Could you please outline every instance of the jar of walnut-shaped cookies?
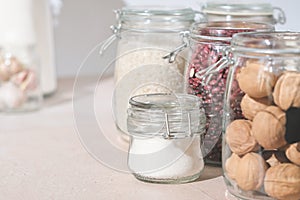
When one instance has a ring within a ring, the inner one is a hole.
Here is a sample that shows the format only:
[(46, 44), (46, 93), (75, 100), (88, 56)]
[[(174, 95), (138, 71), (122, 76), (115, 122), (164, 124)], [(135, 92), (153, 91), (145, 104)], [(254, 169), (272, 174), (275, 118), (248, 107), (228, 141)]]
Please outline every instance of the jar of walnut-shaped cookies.
[[(253, 33), (239, 33), (234, 36), (231, 43), (231, 60), (234, 64), (229, 71), (225, 95), (223, 123), (223, 156), (224, 177), (229, 192), (236, 197), (243, 199), (300, 200), (300, 76), (300, 32), (273, 32)], [(235, 110), (242, 110), (243, 118), (237, 118)]]

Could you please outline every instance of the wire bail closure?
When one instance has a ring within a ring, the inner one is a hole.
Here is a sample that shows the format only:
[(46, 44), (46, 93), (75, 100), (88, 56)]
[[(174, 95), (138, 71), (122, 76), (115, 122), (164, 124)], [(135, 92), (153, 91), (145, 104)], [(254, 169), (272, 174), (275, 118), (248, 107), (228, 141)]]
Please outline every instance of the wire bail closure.
[[(273, 7), (273, 14), (274, 20), (276, 25), (277, 23), (280, 24), (285, 24), (286, 22), (286, 17), (285, 13), (281, 8), (277, 7)], [(276, 15), (277, 13), (277, 17), (274, 17)]]
[(222, 58), (218, 61), (212, 65), (202, 70), (198, 71), (195, 75), (197, 78), (202, 80), (202, 84), (207, 85), (209, 85), (208, 84), (215, 73), (219, 72), (221, 70), (226, 68), (227, 66), (232, 65), (236, 62), (234, 60), (232, 57), (232, 49), (230, 46), (223, 48)]
[(182, 31), (180, 34), (183, 43), (179, 46), (173, 50), (173, 51), (162, 57), (164, 59), (168, 59), (169, 64), (170, 63), (174, 63), (178, 54), (190, 45), (189, 39), (190, 33), (189, 31)]
[[(165, 113), (165, 119), (166, 133), (163, 135), (164, 139), (171, 139), (175, 137), (175, 136), (171, 134), (169, 122), (169, 117), (168, 113)], [(188, 136), (192, 137), (194, 135), (191, 128), (191, 116), (190, 112), (187, 113), (188, 121)]]
[(114, 25), (110, 26), (111, 31), (112, 29), (113, 35), (109, 37), (109, 38), (104, 41), (100, 48), (99, 54), (102, 55), (105, 51), (117, 38), (121, 38), (120, 33), (122, 25), (121, 24), (121, 19), (122, 11), (118, 9), (119, 10), (114, 10), (115, 14), (116, 14), (117, 24), (118, 25)]

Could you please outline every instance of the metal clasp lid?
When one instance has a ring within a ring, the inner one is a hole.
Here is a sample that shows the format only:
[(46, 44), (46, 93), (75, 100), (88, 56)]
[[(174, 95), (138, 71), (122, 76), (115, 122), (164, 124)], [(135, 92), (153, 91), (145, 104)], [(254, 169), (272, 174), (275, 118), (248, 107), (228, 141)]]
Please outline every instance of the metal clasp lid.
[(118, 25), (114, 25), (110, 26), (111, 31), (112, 29), (113, 35), (109, 37), (109, 38), (104, 41), (100, 48), (99, 54), (102, 55), (104, 52), (116, 39), (122, 37), (120, 36), (121, 26), (122, 28), (121, 22), (121, 18), (120, 20), (122, 13), (122, 11), (118, 9), (119, 10), (114, 10), (115, 14), (116, 14), (117, 24)]
[(223, 69), (224, 69), (230, 65), (232, 65), (234, 64), (234, 60), (232, 57), (232, 49), (230, 46), (223, 48), (222, 58), (218, 61), (212, 65), (202, 70), (198, 71), (195, 75), (198, 79), (202, 80), (202, 84), (207, 85), (210, 81), (213, 75)]
[(190, 33), (189, 31), (182, 31), (180, 34), (181, 38), (182, 36), (182, 41), (183, 43), (179, 46), (176, 48), (171, 52), (164, 56), (163, 55), (163, 59), (168, 59), (168, 62), (171, 63), (175, 62), (177, 55), (186, 48), (190, 45), (189, 39)]

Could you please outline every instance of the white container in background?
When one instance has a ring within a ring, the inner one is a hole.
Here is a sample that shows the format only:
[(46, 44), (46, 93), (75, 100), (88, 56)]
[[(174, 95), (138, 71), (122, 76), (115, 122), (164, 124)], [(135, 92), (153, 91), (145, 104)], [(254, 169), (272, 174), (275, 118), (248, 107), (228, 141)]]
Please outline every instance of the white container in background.
[(53, 30), (53, 19), (50, 10), (49, 0), (8, 0), (0, 0), (0, 47), (5, 48), (13, 46), (36, 46), (36, 51), (39, 58), (42, 90), (43, 94), (50, 94), (54, 92), (57, 86), (55, 64)]
[(53, 22), (53, 18), (51, 13), (49, 0), (33, 0), (34, 4), (33, 10), (34, 20), (34, 25), (36, 30), (37, 44), (37, 51), (40, 57), (41, 75), (41, 81), (42, 91), (44, 95), (48, 95), (54, 93), (57, 88), (57, 78), (56, 71), (55, 54), (54, 37)]
[(32, 12), (33, 12), (33, 0), (21, 0), (23, 1), (17, 0), (0, 0), (0, 47), (4, 48), (8, 46), (15, 45), (27, 46), (28, 45), (34, 45), (36, 42), (36, 34), (34, 28)]
[(37, 41), (36, 37), (36, 33), (33, 21), (33, 0), (12, 0), (8, 1), (4, 0), (0, 0), (0, 112), (18, 112), (31, 111), (40, 108), (42, 97), (40, 87), (40, 75), (39, 54), (35, 49)]

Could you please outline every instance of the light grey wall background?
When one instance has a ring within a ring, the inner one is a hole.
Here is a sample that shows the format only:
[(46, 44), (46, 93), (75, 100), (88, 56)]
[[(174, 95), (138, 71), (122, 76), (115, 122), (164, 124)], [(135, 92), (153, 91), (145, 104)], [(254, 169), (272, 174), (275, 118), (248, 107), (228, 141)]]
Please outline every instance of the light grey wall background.
[(300, 14), (299, 10), (300, 6), (300, 1), (298, 0), (269, 0), (272, 4), (274, 6), (282, 8), (285, 12), (287, 18), (287, 22), (285, 25), (281, 25), (277, 26), (277, 30), (283, 30), (300, 31), (300, 22), (299, 24)]
[[(58, 18), (59, 23), (55, 28), (55, 42), (57, 70), (58, 76), (74, 76), (76, 73), (81, 63), (93, 47), (111, 35), (110, 25), (115, 24), (115, 15), (112, 10), (122, 7), (122, 0), (110, 0), (106, 1), (102, 0), (63, 0), (64, 5)], [(93, 70), (87, 73), (93, 74)]]
[[(91, 49), (97, 44), (111, 35), (110, 25), (115, 24), (115, 16), (112, 11), (123, 6), (122, 0), (110, 0), (106, 1), (100, 0), (63, 0), (64, 4), (61, 15), (59, 17), (59, 23), (55, 30), (56, 59), (57, 67), (57, 72), (59, 77), (68, 76), (74, 76), (76, 73), (81, 63)], [(300, 10), (299, 12), (300, 4), (300, 0), (269, 0), (272, 5), (280, 7), (285, 11), (287, 18), (287, 23), (282, 26), (277, 26), (278, 29), (283, 30), (289, 30), (300, 31)], [(94, 69), (90, 69), (86, 74), (92, 74), (98, 70)], [(191, 1), (180, 0), (175, 1), (177, 5), (180, 1), (185, 2), (189, 2)], [(151, 0), (142, 0), (146, 2)]]

